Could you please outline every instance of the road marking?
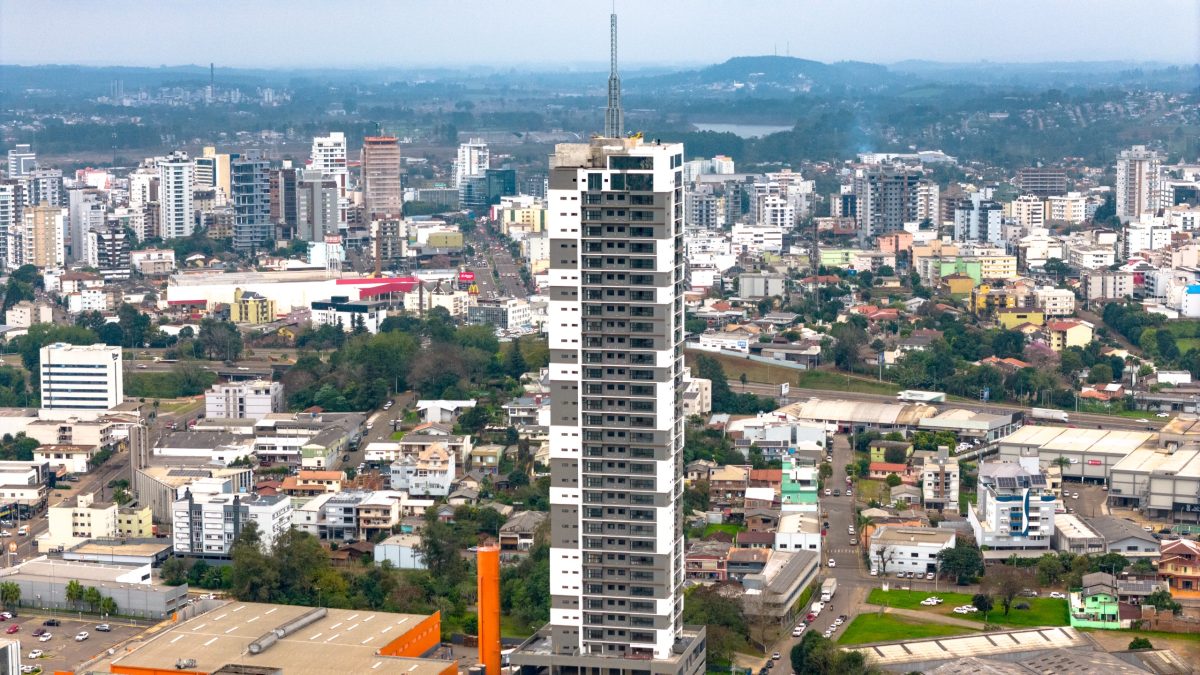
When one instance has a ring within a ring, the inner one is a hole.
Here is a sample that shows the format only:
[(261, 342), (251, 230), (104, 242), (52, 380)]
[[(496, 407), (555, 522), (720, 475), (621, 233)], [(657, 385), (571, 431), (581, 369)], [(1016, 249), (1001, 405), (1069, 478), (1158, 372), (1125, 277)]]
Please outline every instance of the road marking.
[(208, 641), (204, 643), (203, 642), (203, 646), (209, 646), (213, 643), (219, 638), (215, 637), (213, 638), (212, 638)]
[(202, 623), (192, 628), (193, 631), (196, 631), (202, 628), (208, 624), (206, 623)]
[(310, 637), (310, 641), (319, 638), (322, 634), (323, 636), (323, 631)]
[(185, 636), (181, 634), (173, 639), (172, 641), (171, 639), (171, 644), (172, 644), (184, 638)]
[(247, 607), (245, 605), (241, 605), (233, 610), (232, 609), (233, 613), (235, 613), (241, 611)]

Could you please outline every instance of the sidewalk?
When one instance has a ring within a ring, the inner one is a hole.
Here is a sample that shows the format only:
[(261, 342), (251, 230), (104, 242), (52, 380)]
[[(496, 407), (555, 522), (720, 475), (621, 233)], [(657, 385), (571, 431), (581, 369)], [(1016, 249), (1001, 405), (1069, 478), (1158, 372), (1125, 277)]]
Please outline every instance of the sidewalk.
[(864, 608), (873, 608), (872, 612), (881, 609), (886, 613), (890, 613), (927, 622), (933, 622), (982, 630), (983, 624), (973, 621), (943, 615), (932, 612), (927, 612), (889, 607), (881, 607), (877, 605), (865, 604)]

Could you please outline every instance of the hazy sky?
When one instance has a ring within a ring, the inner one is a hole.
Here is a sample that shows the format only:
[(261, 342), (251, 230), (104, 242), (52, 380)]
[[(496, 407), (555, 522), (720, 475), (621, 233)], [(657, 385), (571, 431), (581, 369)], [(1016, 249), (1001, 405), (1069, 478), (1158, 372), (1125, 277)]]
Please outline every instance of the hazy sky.
[[(209, 0), (0, 0), (0, 64), (176, 65), (215, 62), (218, 66), (299, 67), (518, 65), (524, 66), (605, 65), (607, 54), (607, 21), (611, 3), (603, 0)], [(627, 66), (714, 63), (733, 56), (783, 53), (824, 61), (852, 59), (882, 63), (911, 59), (946, 61), (1151, 60), (1186, 63), (1200, 62), (1200, 3), (1195, 0), (656, 0), (616, 0), (621, 20), (621, 62)]]

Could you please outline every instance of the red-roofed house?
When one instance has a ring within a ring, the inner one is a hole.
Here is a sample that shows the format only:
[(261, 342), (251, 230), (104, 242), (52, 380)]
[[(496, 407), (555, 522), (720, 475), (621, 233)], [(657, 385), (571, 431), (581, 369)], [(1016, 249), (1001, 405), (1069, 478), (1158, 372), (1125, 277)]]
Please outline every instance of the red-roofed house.
[(911, 472), (910, 468), (907, 464), (882, 462), (871, 462), (869, 466), (869, 477), (872, 479), (886, 479), (887, 476), (894, 473), (899, 476), (904, 483), (909, 484), (914, 484), (916, 480), (916, 476)]

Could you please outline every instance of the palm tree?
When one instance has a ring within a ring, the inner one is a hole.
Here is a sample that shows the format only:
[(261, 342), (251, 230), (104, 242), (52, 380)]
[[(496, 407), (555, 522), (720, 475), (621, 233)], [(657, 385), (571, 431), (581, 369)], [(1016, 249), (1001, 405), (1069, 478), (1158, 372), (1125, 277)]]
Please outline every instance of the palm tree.
[(89, 607), (91, 612), (96, 613), (98, 610), (103, 600), (103, 596), (97, 588), (88, 586), (84, 592), (84, 600)]
[(118, 605), (112, 597), (103, 597), (99, 606), (101, 613), (111, 616), (116, 614), (118, 609)]
[(21, 589), (19, 585), (13, 582), (0, 583), (0, 602), (2, 602), (6, 610), (10, 609), (19, 604), (21, 596)]
[(67, 585), (65, 591), (66, 600), (76, 607), (84, 598), (84, 588), (78, 580), (70, 580)]

